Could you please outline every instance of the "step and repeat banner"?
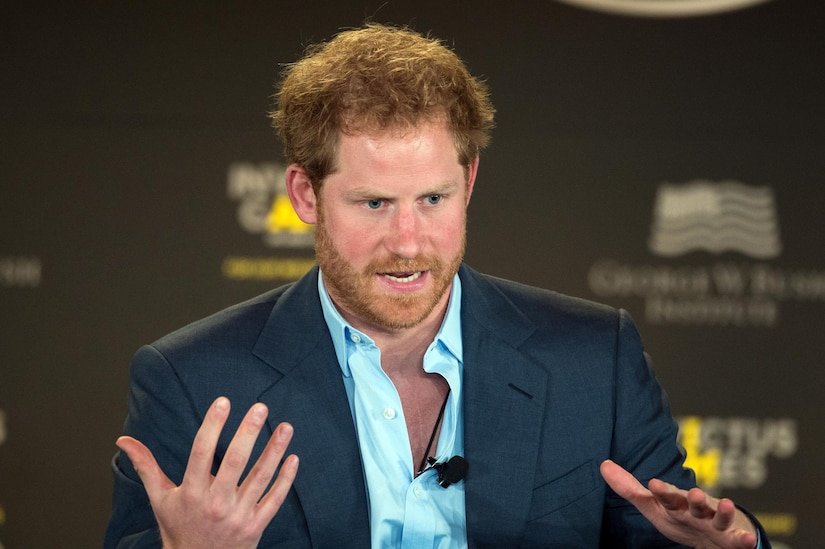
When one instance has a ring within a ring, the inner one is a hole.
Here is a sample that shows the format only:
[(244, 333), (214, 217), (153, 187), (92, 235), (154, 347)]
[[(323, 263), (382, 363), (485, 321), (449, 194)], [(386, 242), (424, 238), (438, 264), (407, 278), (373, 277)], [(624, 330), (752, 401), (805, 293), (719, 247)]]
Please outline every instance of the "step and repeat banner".
[(629, 309), (638, 324), (672, 404), (689, 461), (702, 485), (714, 494), (731, 497), (759, 515), (778, 548), (816, 548), (824, 539), (825, 341), (825, 89), (821, 7), (819, 2), (711, 0), (330, 1), (89, 3), (9, 8), (0, 23), (3, 38), (0, 191), (0, 548), (100, 546), (108, 517), (111, 487), (110, 462), (126, 411), (127, 377), (131, 355), (140, 345), (207, 314), (297, 278), (313, 264), (312, 231), (295, 217), (284, 191), (282, 150), (266, 120), (277, 73), (309, 44), (367, 20), (400, 24), (443, 38), (491, 87), (498, 114), (492, 145), (484, 154), (470, 212), (467, 262), (478, 270)]

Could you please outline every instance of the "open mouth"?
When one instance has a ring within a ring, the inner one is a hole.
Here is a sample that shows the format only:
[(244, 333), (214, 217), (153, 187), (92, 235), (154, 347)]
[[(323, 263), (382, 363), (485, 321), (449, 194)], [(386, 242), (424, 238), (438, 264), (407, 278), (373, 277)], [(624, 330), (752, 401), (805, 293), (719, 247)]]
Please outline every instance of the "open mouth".
[(412, 282), (418, 279), (422, 275), (422, 271), (414, 271), (416, 272), (402, 273), (382, 273), (382, 277), (383, 276), (394, 282), (401, 283), (407, 283)]

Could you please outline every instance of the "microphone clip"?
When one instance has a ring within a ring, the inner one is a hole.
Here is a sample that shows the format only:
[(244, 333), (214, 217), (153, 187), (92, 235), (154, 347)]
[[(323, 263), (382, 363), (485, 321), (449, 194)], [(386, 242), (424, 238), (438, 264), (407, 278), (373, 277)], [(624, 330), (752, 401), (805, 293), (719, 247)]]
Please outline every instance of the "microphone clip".
[(436, 470), (438, 475), (437, 481), (440, 486), (445, 489), (451, 485), (457, 483), (465, 477), (468, 469), (468, 462), (461, 456), (453, 456), (448, 461), (441, 463), (437, 463), (435, 458), (429, 457), (427, 461), (430, 467)]

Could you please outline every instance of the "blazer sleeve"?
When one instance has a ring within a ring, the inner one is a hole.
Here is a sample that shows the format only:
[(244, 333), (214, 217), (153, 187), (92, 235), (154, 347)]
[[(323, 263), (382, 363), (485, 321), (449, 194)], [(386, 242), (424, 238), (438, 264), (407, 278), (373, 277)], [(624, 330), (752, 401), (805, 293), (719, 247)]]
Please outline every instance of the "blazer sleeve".
[[(158, 462), (163, 464), (164, 473), (176, 484), (180, 484), (193, 438), (206, 411), (196, 409), (174, 369), (159, 351), (149, 345), (138, 350), (133, 360), (130, 373), (128, 415), (122, 432), (143, 442), (152, 452)], [(146, 491), (129, 458), (122, 452), (117, 452), (112, 461), (114, 480), (112, 511), (104, 542), (104, 549), (160, 547), (160, 534)]]
[[(617, 352), (615, 394), (614, 434), (610, 458), (624, 467), (646, 486), (651, 478), (658, 478), (684, 489), (697, 486), (693, 470), (683, 467), (685, 452), (677, 443), (678, 427), (672, 417), (667, 396), (656, 380), (652, 362), (642, 347), (641, 339), (628, 313), (620, 310)], [(608, 487), (605, 503), (602, 545), (606, 547), (682, 547), (663, 538), (635, 508)], [(759, 531), (760, 549), (770, 549), (771, 545), (764, 528), (748, 511), (740, 507)]]
[[(639, 334), (627, 311), (620, 311), (614, 374), (614, 413), (613, 434), (610, 451), (611, 459), (626, 469), (645, 486), (654, 477), (688, 490), (696, 485), (694, 472), (683, 467), (685, 452), (677, 443), (678, 426), (672, 417), (667, 396), (656, 379), (651, 360), (644, 351)], [(609, 547), (682, 547), (662, 537), (634, 506), (607, 488), (603, 518), (602, 545)]]

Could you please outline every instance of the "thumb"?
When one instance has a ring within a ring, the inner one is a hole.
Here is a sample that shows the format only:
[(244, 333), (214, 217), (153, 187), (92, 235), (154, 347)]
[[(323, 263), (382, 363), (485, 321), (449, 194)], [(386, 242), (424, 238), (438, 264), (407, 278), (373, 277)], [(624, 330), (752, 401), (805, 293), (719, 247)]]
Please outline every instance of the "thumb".
[(644, 503), (651, 495), (649, 491), (630, 473), (620, 466), (611, 460), (605, 460), (600, 467), (600, 471), (605, 481), (615, 493), (637, 506)]
[(117, 439), (116, 444), (119, 449), (126, 454), (131, 461), (135, 470), (143, 483), (151, 502), (156, 502), (163, 492), (177, 486), (164, 474), (150, 450), (141, 442), (129, 436), (122, 436)]

